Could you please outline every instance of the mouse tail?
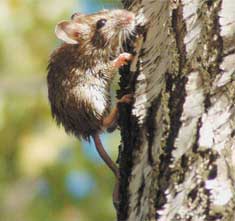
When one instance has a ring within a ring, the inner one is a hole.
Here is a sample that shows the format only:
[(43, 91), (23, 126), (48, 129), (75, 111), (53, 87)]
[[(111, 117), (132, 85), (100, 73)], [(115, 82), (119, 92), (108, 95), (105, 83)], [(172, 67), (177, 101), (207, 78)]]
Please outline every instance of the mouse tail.
[(119, 171), (116, 165), (109, 156), (105, 150), (102, 143), (100, 138), (99, 135), (100, 134), (94, 134), (96, 135), (92, 135), (95, 145), (96, 149), (100, 156), (106, 164), (112, 171), (117, 178), (119, 177)]

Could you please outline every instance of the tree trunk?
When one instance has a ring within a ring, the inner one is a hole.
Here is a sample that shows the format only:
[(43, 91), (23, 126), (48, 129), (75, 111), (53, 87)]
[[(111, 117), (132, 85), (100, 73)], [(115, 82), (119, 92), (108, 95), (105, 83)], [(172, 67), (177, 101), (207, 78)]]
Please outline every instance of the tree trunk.
[(121, 175), (120, 194), (120, 203), (118, 214), (118, 221), (152, 221), (157, 220), (162, 221), (191, 220), (189, 221), (216, 220), (231, 221), (235, 220), (235, 107), (235, 2), (230, 0), (123, 0), (124, 7), (136, 12), (142, 12), (149, 23), (136, 68), (136, 72), (128, 75), (127, 67), (121, 71), (121, 79), (119, 96), (134, 90), (135, 101), (132, 107), (126, 106), (120, 106), (120, 123), (122, 142), (120, 149), (119, 162)]

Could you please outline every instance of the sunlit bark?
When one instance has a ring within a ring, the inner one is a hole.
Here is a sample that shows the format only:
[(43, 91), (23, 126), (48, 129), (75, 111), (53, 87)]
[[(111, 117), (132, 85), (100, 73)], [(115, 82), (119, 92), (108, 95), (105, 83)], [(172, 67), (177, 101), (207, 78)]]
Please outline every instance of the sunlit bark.
[[(227, 0), (183, 0), (179, 1), (167, 0), (123, 0), (125, 7), (136, 12), (142, 11), (149, 24), (137, 66), (136, 79), (125, 74), (121, 77), (121, 93), (127, 93), (130, 88), (134, 88), (135, 101), (132, 107), (121, 107), (120, 122), (122, 138), (119, 160), (121, 174), (119, 220), (138, 221), (159, 220), (163, 221), (190, 220), (196, 221), (205, 220), (220, 220), (231, 221), (235, 220), (235, 143), (234, 139), (235, 133), (235, 77), (235, 2)], [(129, 79), (131, 86), (127, 87)]]

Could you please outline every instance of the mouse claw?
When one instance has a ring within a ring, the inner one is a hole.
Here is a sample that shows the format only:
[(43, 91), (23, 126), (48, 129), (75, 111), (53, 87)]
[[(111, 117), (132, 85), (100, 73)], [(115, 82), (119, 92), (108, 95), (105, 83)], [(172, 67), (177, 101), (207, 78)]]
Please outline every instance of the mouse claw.
[(120, 54), (113, 62), (114, 67), (120, 68), (122, 66), (126, 64), (127, 64), (127, 62), (133, 59), (133, 56), (129, 53), (125, 53), (127, 52)]

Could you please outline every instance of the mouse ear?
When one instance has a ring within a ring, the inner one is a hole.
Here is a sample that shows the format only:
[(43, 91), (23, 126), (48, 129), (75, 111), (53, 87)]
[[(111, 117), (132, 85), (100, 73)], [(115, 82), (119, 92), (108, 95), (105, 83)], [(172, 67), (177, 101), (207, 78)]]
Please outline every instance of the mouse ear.
[(59, 39), (65, 42), (65, 43), (72, 44), (78, 44), (77, 38), (79, 34), (79, 25), (70, 21), (63, 21), (59, 23), (58, 23), (55, 28), (55, 33), (58, 39)]
[(72, 14), (70, 18), (72, 20), (76, 19), (77, 18), (81, 17), (82, 14), (83, 16), (83, 14), (79, 12), (76, 12)]

